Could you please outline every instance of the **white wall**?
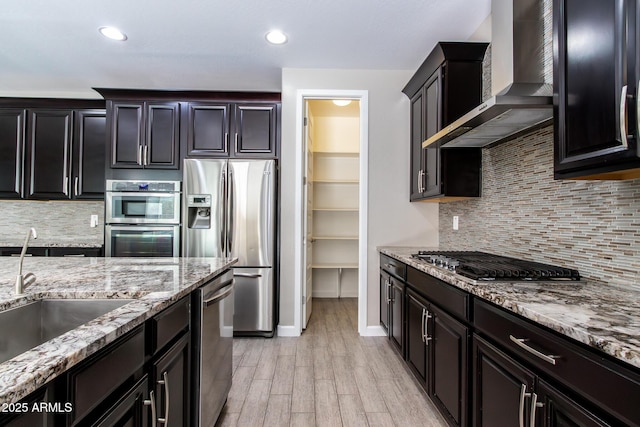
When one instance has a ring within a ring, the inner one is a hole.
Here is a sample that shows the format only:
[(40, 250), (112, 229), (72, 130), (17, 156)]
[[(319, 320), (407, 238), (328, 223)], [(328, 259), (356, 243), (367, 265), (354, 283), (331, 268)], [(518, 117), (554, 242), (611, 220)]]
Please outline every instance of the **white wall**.
[(368, 278), (367, 325), (379, 326), (379, 256), (375, 247), (387, 245), (438, 246), (438, 205), (426, 203), (409, 203), (409, 100), (401, 91), (415, 71), (395, 71), (307, 69), (292, 69), (284, 68), (282, 74), (281, 202), (281, 234), (280, 327), (294, 326), (294, 288), (299, 285), (299, 277), (295, 276), (294, 253), (295, 238), (293, 225), (297, 216), (301, 215), (301, 208), (295, 204), (295, 185), (297, 164), (302, 160), (296, 157), (296, 106), (298, 90), (367, 90), (369, 102), (369, 162), (368, 265), (361, 268), (367, 268)]

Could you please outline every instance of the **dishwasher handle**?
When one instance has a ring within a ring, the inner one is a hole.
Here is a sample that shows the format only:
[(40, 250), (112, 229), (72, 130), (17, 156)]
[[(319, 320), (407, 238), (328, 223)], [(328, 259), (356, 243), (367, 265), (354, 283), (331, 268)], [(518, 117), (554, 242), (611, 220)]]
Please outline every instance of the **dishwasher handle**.
[(228, 296), (233, 290), (233, 280), (228, 285), (222, 288), (218, 291), (210, 298), (203, 301), (203, 305), (205, 308), (210, 306), (214, 304)]

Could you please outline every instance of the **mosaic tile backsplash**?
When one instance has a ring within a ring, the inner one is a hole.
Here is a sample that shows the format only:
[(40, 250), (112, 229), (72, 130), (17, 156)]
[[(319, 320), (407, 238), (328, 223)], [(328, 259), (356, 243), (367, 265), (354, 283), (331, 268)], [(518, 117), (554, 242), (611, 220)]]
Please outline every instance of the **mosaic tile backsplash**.
[[(553, 130), (551, 126), (525, 136), (483, 151), (482, 198), (472, 200), (439, 204), (439, 236), (441, 250), (477, 250), (530, 259), (536, 261), (554, 263), (577, 269), (587, 278), (624, 286), (640, 287), (640, 179), (625, 181), (574, 181), (553, 179)], [(452, 218), (459, 215), (459, 231), (452, 230)]]
[[(73, 244), (74, 243), (83, 244), (93, 243), (104, 244), (104, 201), (0, 201), (0, 242), (5, 244), (17, 241), (21, 246), (29, 227), (35, 227), (38, 233), (38, 239), (30, 245), (35, 246), (49, 242)], [(90, 218), (91, 214), (98, 215), (98, 227), (90, 227)]]

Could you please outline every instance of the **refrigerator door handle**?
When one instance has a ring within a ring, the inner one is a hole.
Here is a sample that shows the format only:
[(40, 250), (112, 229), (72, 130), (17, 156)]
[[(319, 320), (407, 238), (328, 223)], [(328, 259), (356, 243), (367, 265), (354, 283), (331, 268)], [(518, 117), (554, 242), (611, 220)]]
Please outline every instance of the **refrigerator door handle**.
[(223, 196), (222, 198), (223, 202), (219, 203), (220, 213), (219, 219), (220, 221), (219, 227), (220, 233), (220, 246), (222, 254), (226, 256), (226, 229), (227, 199), (226, 195), (227, 189), (226, 170), (226, 166), (222, 168), (221, 177), (221, 185), (220, 192)]
[(228, 256), (231, 256), (233, 250), (234, 232), (235, 201), (235, 183), (233, 175), (233, 170), (230, 166), (229, 170), (228, 199), (228, 206), (227, 213), (228, 217), (227, 230), (227, 236)]
[(234, 273), (233, 276), (236, 277), (254, 278), (258, 278), (262, 277), (262, 274), (258, 274), (242, 273)]

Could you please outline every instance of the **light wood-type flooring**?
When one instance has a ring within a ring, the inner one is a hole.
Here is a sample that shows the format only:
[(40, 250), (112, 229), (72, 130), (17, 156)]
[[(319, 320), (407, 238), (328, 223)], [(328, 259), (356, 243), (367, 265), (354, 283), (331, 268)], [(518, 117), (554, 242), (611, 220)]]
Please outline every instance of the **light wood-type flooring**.
[(447, 425), (417, 384), (386, 337), (360, 337), (357, 332), (357, 299), (314, 299), (312, 315), (308, 327), (300, 337), (254, 338), (234, 338), (234, 365), (233, 384), (224, 409), (216, 426), (238, 426), (243, 427), (270, 426), (409, 426), (443, 427)]

